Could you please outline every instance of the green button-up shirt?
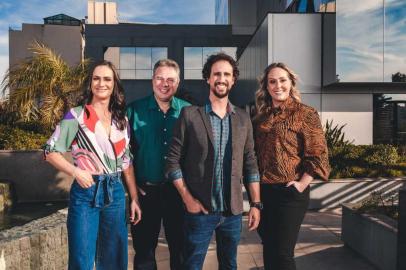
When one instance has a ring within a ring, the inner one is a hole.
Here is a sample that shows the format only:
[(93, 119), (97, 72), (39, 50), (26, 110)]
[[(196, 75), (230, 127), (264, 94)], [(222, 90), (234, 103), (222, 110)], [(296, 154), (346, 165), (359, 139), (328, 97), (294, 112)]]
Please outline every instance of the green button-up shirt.
[(167, 153), (172, 135), (173, 126), (178, 118), (182, 108), (190, 105), (188, 102), (174, 97), (172, 99), (170, 108), (166, 114), (160, 109), (153, 95), (136, 101), (128, 105), (127, 110), (127, 114), (131, 128), (132, 152), (134, 156), (134, 165), (138, 184), (149, 183), (162, 183), (165, 179), (163, 171)]

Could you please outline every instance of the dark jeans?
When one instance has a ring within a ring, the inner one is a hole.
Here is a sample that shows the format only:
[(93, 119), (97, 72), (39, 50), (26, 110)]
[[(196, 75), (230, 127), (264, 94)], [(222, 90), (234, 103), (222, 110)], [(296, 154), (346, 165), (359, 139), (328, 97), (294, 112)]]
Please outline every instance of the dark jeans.
[(142, 220), (136, 225), (131, 227), (131, 232), (133, 240), (133, 246), (135, 251), (134, 264), (134, 269), (142, 270), (147, 269), (157, 269), (155, 254), (162, 220), (164, 225), (166, 240), (167, 240), (170, 254), (170, 266), (172, 270), (181, 269), (182, 257), (183, 229), (182, 230), (184, 212), (183, 203), (175, 187), (170, 183), (155, 186), (139, 185), (146, 193), (144, 196), (139, 193), (139, 200), (142, 212)]
[(258, 232), (262, 240), (263, 248), (264, 270), (296, 270), (294, 258), (294, 250), (300, 228), (302, 222), (309, 203), (309, 197), (310, 189), (309, 187), (301, 193), (293, 186), (286, 187), (286, 184), (263, 184), (261, 187), (261, 197), (264, 207), (261, 213), (261, 218)]
[(125, 192), (121, 180), (121, 172), (116, 174), (96, 175), (93, 176), (95, 184), (86, 189), (81, 187), (75, 180), (71, 187), (70, 194), (70, 198), (67, 222), (69, 253), (69, 264), (68, 269), (77, 270), (93, 270), (95, 265), (97, 270), (126, 270), (128, 261), (127, 241), (128, 237), (125, 212)]
[(231, 215), (225, 216), (220, 213), (216, 214), (216, 213), (206, 215), (202, 214), (197, 214), (185, 213), (184, 229), (185, 233), (184, 256), (184, 270), (200, 270), (202, 268), (209, 244), (214, 231), (216, 232), (217, 256), (219, 265), (219, 269), (223, 270), (228, 269), (237, 269), (237, 264), (236, 260), (237, 252), (237, 247), (240, 240), (242, 221), (241, 215)]

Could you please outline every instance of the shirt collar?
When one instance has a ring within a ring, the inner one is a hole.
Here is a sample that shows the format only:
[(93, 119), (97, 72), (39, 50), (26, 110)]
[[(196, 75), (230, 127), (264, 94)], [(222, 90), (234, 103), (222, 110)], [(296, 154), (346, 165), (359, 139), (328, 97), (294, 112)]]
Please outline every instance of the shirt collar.
[[(233, 104), (229, 101), (228, 102), (227, 107), (226, 109), (228, 114), (235, 114), (235, 109)], [(211, 113), (209, 112), (213, 112), (213, 111), (210, 101), (207, 101), (204, 107), (205, 109), (206, 114)]]
[[(157, 102), (153, 94), (149, 97), (148, 105), (148, 109), (155, 110), (159, 109), (158, 103)], [(173, 96), (170, 102), (170, 108), (172, 108), (174, 110), (179, 110), (180, 108), (179, 102), (177, 98)]]
[(272, 114), (277, 115), (284, 112), (286, 110), (294, 106), (295, 101), (292, 97), (288, 97), (288, 99), (283, 102), (279, 107), (273, 107), (275, 106), (271, 105), (271, 110), (270, 110)]

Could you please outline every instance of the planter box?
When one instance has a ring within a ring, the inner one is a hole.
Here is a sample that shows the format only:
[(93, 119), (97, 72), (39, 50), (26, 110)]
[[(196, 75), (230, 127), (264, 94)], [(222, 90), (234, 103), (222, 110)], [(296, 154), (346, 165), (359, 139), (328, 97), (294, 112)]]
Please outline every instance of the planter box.
[(342, 241), (349, 247), (358, 253), (369, 261), (380, 270), (396, 270), (397, 254), (397, 234), (396, 221), (385, 216), (377, 218), (377, 217), (366, 214), (360, 214), (351, 208), (351, 204), (342, 204)]
[(383, 191), (383, 193), (396, 193), (405, 182), (406, 184), (406, 177), (398, 177), (396, 178), (366, 178), (356, 179), (352, 178), (346, 179), (334, 179), (327, 182), (316, 180), (311, 183), (310, 202), (309, 209), (314, 209), (333, 208), (340, 207), (342, 203), (354, 203), (360, 201), (369, 195), (374, 191)]

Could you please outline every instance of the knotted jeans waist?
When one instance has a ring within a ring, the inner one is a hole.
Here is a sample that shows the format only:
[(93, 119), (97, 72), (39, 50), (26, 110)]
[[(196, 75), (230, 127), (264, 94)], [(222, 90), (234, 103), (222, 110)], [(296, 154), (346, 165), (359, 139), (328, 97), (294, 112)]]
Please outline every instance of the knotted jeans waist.
[(121, 177), (121, 172), (117, 172), (115, 173), (98, 175), (94, 175), (92, 176), (95, 182), (95, 192), (93, 202), (93, 207), (100, 208), (109, 206), (113, 201), (113, 191), (114, 187), (113, 185), (117, 182), (122, 182)]

